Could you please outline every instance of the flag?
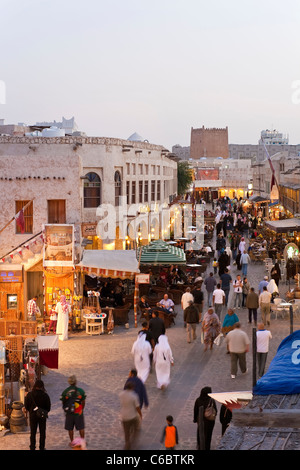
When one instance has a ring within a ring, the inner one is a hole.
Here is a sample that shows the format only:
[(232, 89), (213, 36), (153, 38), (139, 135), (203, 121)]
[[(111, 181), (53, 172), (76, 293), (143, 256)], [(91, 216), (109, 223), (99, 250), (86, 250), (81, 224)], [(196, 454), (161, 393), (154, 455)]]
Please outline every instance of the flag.
[(25, 232), (25, 222), (23, 210), (22, 208), (15, 217), (16, 222), (18, 227), (19, 227), (22, 234)]
[(272, 174), (271, 185), (271, 192), (273, 187), (276, 183), (274, 174)]
[(271, 186), (271, 192), (274, 185), (276, 185), (278, 187), (277, 181), (275, 175), (275, 171), (273, 166), (272, 161), (268, 152), (267, 148), (263, 139), (262, 140), (262, 141), (267, 157), (270, 167), (272, 173)]
[(48, 336), (38, 335), (37, 339), (38, 345), (40, 365), (44, 365), (51, 369), (58, 369), (58, 354), (59, 350), (58, 341), (58, 335), (50, 335)]

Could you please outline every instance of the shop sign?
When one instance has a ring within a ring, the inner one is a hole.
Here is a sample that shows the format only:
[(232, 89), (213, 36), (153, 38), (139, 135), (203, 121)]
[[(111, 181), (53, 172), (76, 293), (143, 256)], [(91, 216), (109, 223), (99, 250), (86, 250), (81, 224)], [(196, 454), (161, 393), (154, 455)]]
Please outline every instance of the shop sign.
[(137, 274), (136, 277), (136, 283), (141, 284), (149, 284), (150, 282), (150, 274)]
[(74, 226), (70, 224), (56, 224), (50, 225), (44, 225), (44, 242), (43, 265), (49, 267), (54, 266), (69, 267), (74, 265)]
[(4, 283), (11, 282), (15, 282), (13, 283), (19, 282), (23, 282), (23, 269), (22, 265), (4, 265), (0, 266), (0, 282), (6, 282)]
[(84, 237), (93, 236), (97, 236), (97, 232), (96, 231), (97, 227), (97, 223), (96, 222), (94, 223), (84, 223), (81, 225), (82, 235)]

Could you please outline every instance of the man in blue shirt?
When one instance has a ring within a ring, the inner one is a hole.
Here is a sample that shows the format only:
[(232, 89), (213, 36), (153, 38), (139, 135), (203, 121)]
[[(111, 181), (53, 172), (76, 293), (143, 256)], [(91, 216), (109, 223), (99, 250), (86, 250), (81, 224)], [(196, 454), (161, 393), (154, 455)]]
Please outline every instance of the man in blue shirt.
[(263, 280), (261, 281), (260, 282), (258, 288), (259, 292), (259, 296), (263, 291), (263, 287), (268, 285), (268, 276), (265, 276)]

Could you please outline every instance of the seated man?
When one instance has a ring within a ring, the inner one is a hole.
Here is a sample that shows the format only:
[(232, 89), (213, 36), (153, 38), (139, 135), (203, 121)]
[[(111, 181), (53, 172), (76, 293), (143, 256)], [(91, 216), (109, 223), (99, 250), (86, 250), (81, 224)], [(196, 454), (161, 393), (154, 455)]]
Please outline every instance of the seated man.
[(147, 301), (146, 300), (145, 296), (142, 296), (139, 303), (139, 308), (141, 313), (140, 318), (145, 317), (147, 320), (150, 314), (151, 316), (152, 310)]
[(158, 308), (166, 313), (170, 314), (170, 313), (174, 314), (174, 303), (171, 298), (170, 300), (168, 297), (168, 294), (165, 294), (163, 298), (157, 305)]

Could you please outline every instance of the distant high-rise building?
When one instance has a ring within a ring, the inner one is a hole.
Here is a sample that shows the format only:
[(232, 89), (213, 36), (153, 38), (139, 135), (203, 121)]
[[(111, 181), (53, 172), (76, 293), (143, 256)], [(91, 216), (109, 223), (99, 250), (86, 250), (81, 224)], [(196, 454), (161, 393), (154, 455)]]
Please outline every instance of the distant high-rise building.
[(276, 130), (267, 130), (269, 129), (261, 131), (261, 137), (259, 141), (260, 145), (264, 143), (266, 144), (264, 145), (288, 145), (289, 141), (289, 138)]

